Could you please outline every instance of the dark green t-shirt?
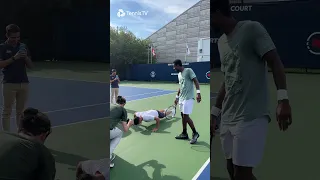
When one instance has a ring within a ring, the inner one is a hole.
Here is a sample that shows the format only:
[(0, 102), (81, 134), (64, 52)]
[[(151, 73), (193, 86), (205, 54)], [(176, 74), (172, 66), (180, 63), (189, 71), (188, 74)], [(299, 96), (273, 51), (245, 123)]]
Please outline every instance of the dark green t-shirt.
[(54, 158), (48, 148), (45, 147), (42, 143), (33, 141), (19, 135), (5, 132), (0, 132), (0, 180), (54, 180), (56, 171), (55, 166), (55, 162)]
[(111, 105), (110, 108), (110, 129), (112, 129), (116, 127), (121, 121), (126, 122), (127, 120), (127, 112), (125, 108), (119, 105)]

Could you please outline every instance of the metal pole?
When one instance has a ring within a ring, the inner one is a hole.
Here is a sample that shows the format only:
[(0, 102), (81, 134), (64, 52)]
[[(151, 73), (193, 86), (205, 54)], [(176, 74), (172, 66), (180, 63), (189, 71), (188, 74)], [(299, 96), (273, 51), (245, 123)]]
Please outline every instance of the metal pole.
[(150, 50), (151, 56), (151, 65), (152, 63), (152, 59), (153, 53), (152, 55), (153, 47), (151, 43), (151, 52)]
[(147, 48), (148, 60), (147, 64), (149, 64), (149, 44)]

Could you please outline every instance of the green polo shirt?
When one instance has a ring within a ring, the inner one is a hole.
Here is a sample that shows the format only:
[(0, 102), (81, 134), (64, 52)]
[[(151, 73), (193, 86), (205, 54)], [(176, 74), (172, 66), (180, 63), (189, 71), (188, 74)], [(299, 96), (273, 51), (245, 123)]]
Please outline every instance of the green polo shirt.
[(55, 166), (55, 162), (54, 158), (48, 148), (44, 146), (44, 144), (26, 138), (19, 135), (6, 132), (0, 132), (0, 179), (3, 180), (54, 180), (56, 171)]
[(126, 122), (127, 120), (127, 112), (125, 108), (119, 105), (111, 105), (110, 108), (110, 114), (109, 118), (110, 122), (110, 129), (114, 129), (120, 122)]

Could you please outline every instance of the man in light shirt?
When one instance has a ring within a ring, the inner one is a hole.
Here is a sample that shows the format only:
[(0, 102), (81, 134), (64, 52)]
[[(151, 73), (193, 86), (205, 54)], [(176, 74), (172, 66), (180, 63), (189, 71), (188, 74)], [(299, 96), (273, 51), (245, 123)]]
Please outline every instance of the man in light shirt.
[(109, 180), (109, 173), (110, 167), (109, 169), (110, 160), (106, 158), (105, 159), (95, 160), (91, 160), (83, 161), (78, 164), (76, 173), (77, 179), (78, 180)]
[(172, 113), (173, 112), (168, 111), (167, 113), (165, 108), (164, 110), (151, 110), (138, 112), (134, 113), (134, 119), (132, 120), (134, 123), (134, 125), (137, 125), (142, 123), (142, 121), (149, 122), (154, 121), (155, 119), (156, 123), (156, 128), (155, 128), (151, 131), (155, 132), (159, 129), (160, 125), (160, 119), (162, 119), (166, 117), (168, 115)]

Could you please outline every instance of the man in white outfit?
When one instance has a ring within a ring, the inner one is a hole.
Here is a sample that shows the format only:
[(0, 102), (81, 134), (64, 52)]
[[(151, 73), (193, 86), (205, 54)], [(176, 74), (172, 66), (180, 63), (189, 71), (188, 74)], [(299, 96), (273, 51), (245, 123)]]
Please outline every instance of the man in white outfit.
[(231, 180), (255, 180), (252, 170), (259, 164), (262, 159), (267, 135), (268, 123), (271, 120), (269, 110), (269, 94), (267, 65), (272, 69), (278, 97), (277, 118), (280, 130), (286, 131), (292, 122), (291, 113), (291, 109), (287, 95), (286, 78), (283, 65), (277, 52), (274, 44), (266, 29), (259, 22), (251, 21), (237, 21), (231, 16), (230, 7), (228, 0), (212, 0), (213, 6), (212, 20), (214, 31), (217, 32), (220, 30), (224, 33), (218, 40), (218, 47), (221, 63), (221, 69), (224, 75), (224, 82), (219, 91), (215, 105), (212, 109), (213, 121), (221, 114), (220, 135), (221, 142), (227, 163), (227, 167)]
[(134, 119), (132, 120), (134, 125), (137, 125), (142, 123), (142, 121), (148, 122), (155, 121), (156, 121), (156, 128), (153, 129), (153, 132), (155, 132), (159, 129), (160, 125), (160, 120), (164, 118), (168, 115), (172, 113), (173, 113), (173, 117), (175, 114), (175, 112), (167, 111), (166, 113), (166, 109), (162, 110), (151, 110), (138, 112), (134, 113)]

